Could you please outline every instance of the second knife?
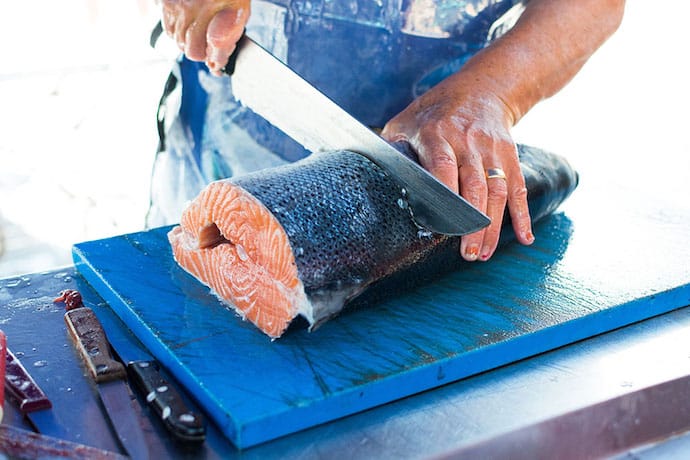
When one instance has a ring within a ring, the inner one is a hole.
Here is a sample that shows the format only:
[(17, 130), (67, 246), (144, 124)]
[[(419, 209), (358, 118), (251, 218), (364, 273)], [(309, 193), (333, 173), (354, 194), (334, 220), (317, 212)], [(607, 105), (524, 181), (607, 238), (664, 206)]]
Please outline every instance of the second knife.
[(109, 418), (122, 445), (132, 459), (149, 459), (149, 453), (139, 417), (132, 405), (132, 397), (126, 384), (126, 371), (123, 365), (112, 357), (106, 335), (92, 310), (87, 307), (81, 307), (66, 312), (64, 317), (68, 329), (78, 351), (97, 387), (102, 402), (108, 414)]

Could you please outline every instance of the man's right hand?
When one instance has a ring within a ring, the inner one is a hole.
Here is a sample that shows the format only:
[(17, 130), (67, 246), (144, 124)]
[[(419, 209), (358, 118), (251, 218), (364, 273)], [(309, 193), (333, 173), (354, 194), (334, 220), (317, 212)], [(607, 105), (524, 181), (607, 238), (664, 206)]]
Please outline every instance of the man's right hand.
[(179, 47), (191, 61), (205, 61), (211, 72), (215, 75), (220, 75), (244, 30), (250, 14), (250, 0), (162, 0), (162, 21), (166, 33), (175, 40)]

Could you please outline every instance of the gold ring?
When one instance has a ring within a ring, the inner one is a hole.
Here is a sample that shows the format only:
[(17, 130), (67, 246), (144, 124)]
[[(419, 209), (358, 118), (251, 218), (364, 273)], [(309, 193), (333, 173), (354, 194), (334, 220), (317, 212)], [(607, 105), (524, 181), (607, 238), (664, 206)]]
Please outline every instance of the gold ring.
[(486, 169), (486, 178), (489, 179), (494, 179), (496, 178), (505, 180), (506, 178), (505, 172), (500, 168), (490, 168)]

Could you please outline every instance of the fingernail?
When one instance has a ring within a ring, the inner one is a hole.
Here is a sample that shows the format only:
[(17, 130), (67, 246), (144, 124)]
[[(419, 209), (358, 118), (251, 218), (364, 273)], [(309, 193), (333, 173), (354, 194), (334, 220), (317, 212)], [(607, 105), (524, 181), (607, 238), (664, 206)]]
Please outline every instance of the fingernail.
[(465, 251), (465, 255), (466, 259), (472, 261), (477, 259), (479, 251), (479, 249), (477, 245), (472, 245), (468, 247), (467, 247)]
[(529, 231), (527, 231), (524, 236), (525, 240), (529, 243), (527, 244), (531, 244), (535, 239), (534, 235)]

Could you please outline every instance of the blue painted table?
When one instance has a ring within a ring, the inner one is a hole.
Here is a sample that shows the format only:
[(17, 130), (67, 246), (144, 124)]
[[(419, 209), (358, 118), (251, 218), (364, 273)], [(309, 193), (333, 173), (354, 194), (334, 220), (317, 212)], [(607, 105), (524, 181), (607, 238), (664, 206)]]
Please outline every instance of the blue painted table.
[(582, 185), (559, 212), (535, 226), (536, 243), (529, 248), (513, 244), (504, 247), (489, 263), (477, 264), (415, 291), (367, 309), (346, 312), (312, 333), (296, 329), (274, 343), (220, 304), (203, 286), (175, 265), (166, 238), (166, 228), (77, 244), (73, 250), (76, 267), (147, 347), (184, 384), (233, 443), (243, 448), (453, 381), (690, 304), (690, 248), (685, 241), (690, 233), (690, 208), (655, 197), (625, 183), (615, 184), (599, 170), (581, 171)]

